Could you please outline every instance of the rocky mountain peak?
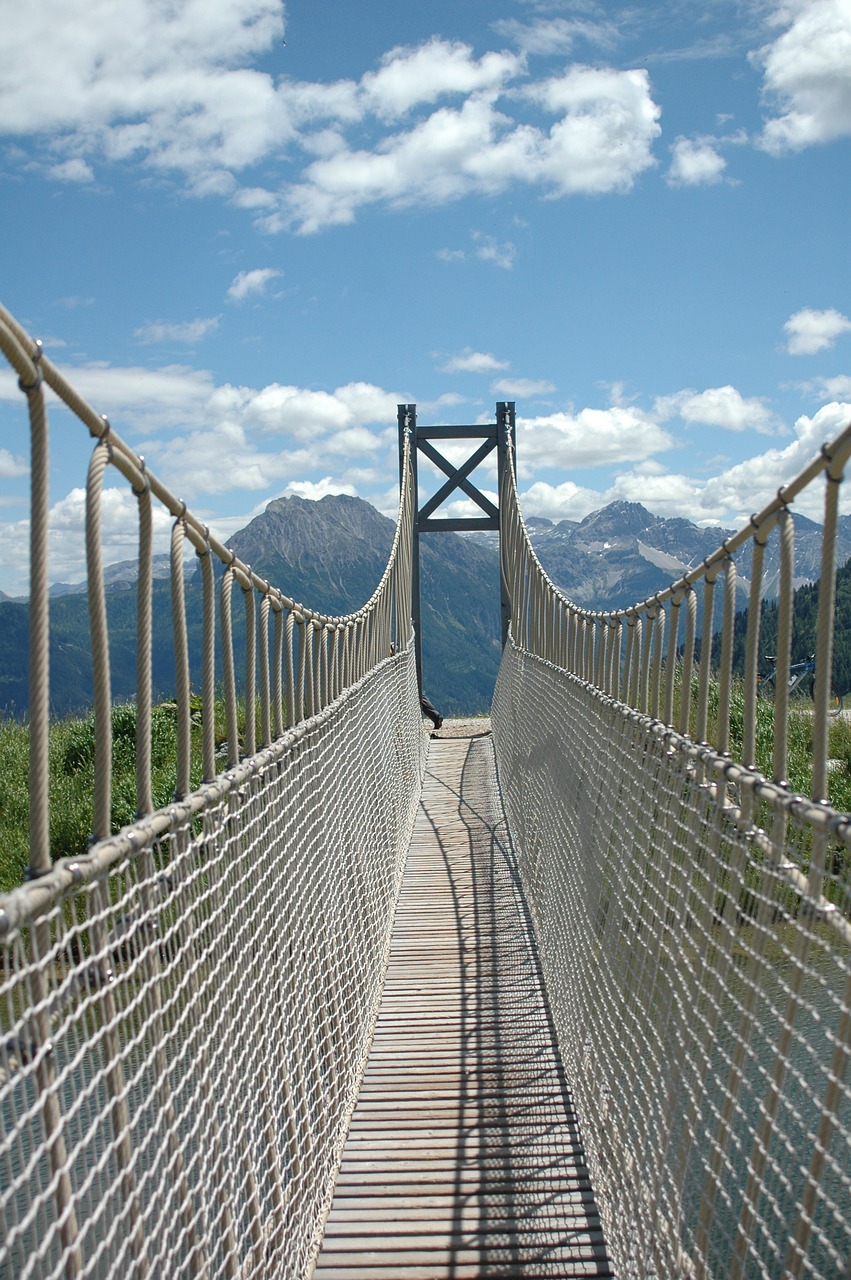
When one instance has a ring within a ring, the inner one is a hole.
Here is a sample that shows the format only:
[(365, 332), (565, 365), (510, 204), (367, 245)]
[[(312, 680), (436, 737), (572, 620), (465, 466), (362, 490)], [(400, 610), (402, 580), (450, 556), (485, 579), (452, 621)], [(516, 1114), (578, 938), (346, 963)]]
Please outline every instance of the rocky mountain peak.
[(641, 503), (616, 501), (603, 508), (591, 513), (580, 522), (577, 532), (584, 540), (596, 540), (615, 536), (636, 535), (657, 522), (657, 517), (653, 516)]

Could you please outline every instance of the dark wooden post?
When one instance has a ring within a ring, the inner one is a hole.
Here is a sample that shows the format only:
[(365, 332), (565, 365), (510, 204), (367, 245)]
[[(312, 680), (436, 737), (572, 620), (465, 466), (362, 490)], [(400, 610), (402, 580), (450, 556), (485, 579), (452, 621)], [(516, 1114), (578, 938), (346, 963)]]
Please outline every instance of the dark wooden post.
[[(405, 435), (410, 433), (410, 449), (413, 485), (414, 516), (412, 538), (412, 577), (411, 606), (415, 640), (415, 656), (418, 687), (421, 697), (423, 689), (422, 668), (422, 646), (419, 535), (418, 456), (417, 443), (416, 404), (399, 404), (397, 408), (397, 416), (399, 440), (400, 485), (402, 481), (402, 470), (404, 459)], [(397, 619), (396, 624), (398, 628), (404, 620)]]
[[(399, 436), (400, 477), (406, 431), (410, 432), (415, 511), (412, 554), (412, 604), (418, 684), (422, 695), (422, 642), (419, 543), (419, 533), (479, 530), (500, 531), (500, 510), (468, 479), (478, 465), (496, 448), (497, 455), (498, 483), (500, 487), (507, 460), (508, 441), (515, 442), (515, 402), (501, 402), (496, 405), (496, 423), (461, 426), (418, 426), (416, 416), (416, 404), (397, 405), (397, 416)], [(417, 456), (420, 451), (448, 477), (442, 486), (419, 508)], [(456, 490), (461, 490), (481, 508), (483, 516), (452, 518), (434, 518), (434, 514)], [(445, 459), (432, 442), (463, 439), (483, 441), (463, 464), (457, 466)], [(500, 570), (502, 642), (506, 642), (510, 617), (510, 604)]]
[[(516, 453), (515, 408), (515, 402), (501, 402), (496, 405), (497, 431), (498, 493), (501, 497), (504, 474), (507, 463), (508, 443), (511, 443), (512, 451)], [(502, 539), (503, 533), (500, 508), (500, 596), (502, 631), (502, 644), (504, 648), (508, 638), (511, 614), (511, 605), (507, 584), (502, 571), (503, 557)]]

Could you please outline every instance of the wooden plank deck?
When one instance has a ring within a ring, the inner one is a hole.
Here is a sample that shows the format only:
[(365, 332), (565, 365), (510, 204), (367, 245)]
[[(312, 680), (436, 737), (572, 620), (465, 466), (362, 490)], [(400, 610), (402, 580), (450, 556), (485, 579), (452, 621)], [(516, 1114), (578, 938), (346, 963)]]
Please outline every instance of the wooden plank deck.
[(551, 1026), (526, 905), (516, 879), (497, 790), (491, 738), (482, 732), (470, 738), (433, 738), (423, 796), (398, 903), (382, 1005), (314, 1276), (316, 1280), (435, 1280), (439, 1278), (611, 1276), (611, 1272), (583, 1156), (578, 1127)]

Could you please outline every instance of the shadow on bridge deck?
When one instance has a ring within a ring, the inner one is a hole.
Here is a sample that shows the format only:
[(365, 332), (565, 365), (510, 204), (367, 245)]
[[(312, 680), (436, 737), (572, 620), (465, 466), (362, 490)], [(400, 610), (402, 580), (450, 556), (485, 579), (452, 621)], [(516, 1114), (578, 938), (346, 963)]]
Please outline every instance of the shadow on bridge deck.
[(472, 737), (433, 739), (423, 794), (398, 905), (383, 999), (359, 1099), (352, 1120), (314, 1280), (424, 1280), (437, 1277), (606, 1276), (611, 1274), (569, 1090), (565, 1082), (547, 1008), (528, 911), (515, 872), (496, 783), (491, 739), (471, 727)]

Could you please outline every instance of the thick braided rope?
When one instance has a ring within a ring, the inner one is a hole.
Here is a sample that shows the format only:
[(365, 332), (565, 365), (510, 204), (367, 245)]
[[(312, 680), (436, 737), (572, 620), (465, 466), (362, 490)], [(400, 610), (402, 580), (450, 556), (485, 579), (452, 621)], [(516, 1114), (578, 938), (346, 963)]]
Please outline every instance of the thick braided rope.
[[(504, 655), (493, 706), (495, 745), (508, 818), (540, 940), (550, 1001), (579, 1108), (595, 1191), (617, 1272), (685, 1277), (836, 1276), (847, 1272), (851, 1249), (851, 820), (825, 802), (838, 489), (851, 441), (850, 428), (743, 530), (671, 588), (628, 610), (605, 614), (582, 611), (549, 585), (526, 537), (511, 473), (503, 479), (503, 572), (512, 589), (512, 638)], [(791, 501), (818, 478), (826, 483), (814, 702), (812, 799), (792, 794), (786, 785), (795, 570)], [(756, 770), (757, 674), (765, 556), (774, 539), (780, 561), (772, 777)], [(743, 681), (742, 761), (731, 759), (732, 651), (737, 628), (735, 555), (753, 542)], [(714, 671), (706, 620), (713, 618), (718, 574), (723, 580), (719, 664)], [(692, 671), (700, 584), (705, 628), (693, 702)]]
[[(0, 1273), (26, 1277), (154, 1275), (306, 1277), (315, 1251), (378, 1000), (393, 908), (422, 779), (424, 746), (410, 628), (412, 495), (408, 441), (396, 534), (388, 563), (372, 599), (347, 618), (330, 618), (293, 601), (238, 561), (84, 402), (8, 315), (0, 309), (0, 342), (27, 389), (33, 440), (33, 650), (32, 800), (34, 879), (0, 901), (0, 1160)], [(86, 538), (96, 710), (95, 833), (100, 837), (85, 854), (50, 865), (47, 772), (47, 426), (38, 365), (46, 380), (96, 437), (87, 486)], [(111, 833), (111, 711), (108, 632), (101, 546), (102, 490), (107, 469), (124, 477), (138, 501), (139, 537), (136, 781), (138, 820)], [(173, 804), (151, 811), (151, 649), (152, 501), (164, 503), (172, 518), (172, 610), (177, 676), (178, 763)], [(184, 555), (187, 539), (201, 561), (202, 783), (194, 788)], [(213, 555), (223, 564), (220, 622), (229, 763), (216, 765), (214, 729), (216, 601)], [(245, 717), (240, 726), (231, 611), (233, 585), (242, 594), (246, 620)], [(273, 670), (269, 671), (270, 613), (274, 615)], [(254, 710), (256, 688), (260, 698), (259, 736)]]

